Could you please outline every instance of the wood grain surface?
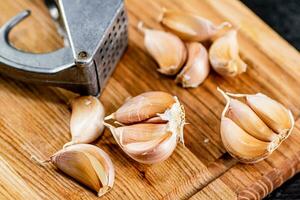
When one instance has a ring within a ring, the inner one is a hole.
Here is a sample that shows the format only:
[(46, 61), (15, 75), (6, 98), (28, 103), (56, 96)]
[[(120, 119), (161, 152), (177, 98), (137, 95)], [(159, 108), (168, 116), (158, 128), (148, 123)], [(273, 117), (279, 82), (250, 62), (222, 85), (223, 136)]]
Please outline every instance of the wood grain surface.
[[(114, 111), (130, 96), (134, 96), (146, 91), (155, 90), (166, 91), (178, 96), (185, 107), (189, 124), (185, 129), (186, 148), (179, 144), (172, 156), (163, 163), (149, 166), (136, 163), (122, 152), (107, 129), (104, 134), (95, 144), (107, 152), (111, 157), (116, 169), (116, 178), (113, 190), (102, 198), (105, 199), (259, 199), (265, 196), (300, 170), (300, 103), (299, 99), (300, 89), (300, 54), (241, 3), (235, 0), (125, 0), (129, 18), (129, 46), (100, 98), (108, 114)], [(95, 194), (57, 170), (52, 166), (40, 167), (31, 161), (30, 156), (34, 155), (42, 159), (46, 159), (61, 148), (70, 138), (69, 129), (70, 111), (66, 103), (77, 95), (61, 89), (25, 84), (0, 75), (0, 199), (97, 199)], [(143, 36), (137, 30), (137, 24), (141, 19), (147, 27), (162, 29), (156, 20), (163, 7), (199, 14), (217, 23), (229, 20), (239, 31), (238, 38), (242, 57), (249, 66), (247, 73), (235, 78), (223, 78), (212, 72), (204, 84), (195, 89), (183, 89), (175, 84), (172, 78), (160, 75), (156, 70), (157, 66), (145, 50), (143, 43)], [(281, 102), (291, 109), (296, 120), (296, 126), (290, 138), (284, 142), (280, 148), (264, 161), (251, 165), (240, 164), (226, 153), (221, 141), (219, 133), (220, 115), (225, 103), (222, 97), (216, 90), (217, 86), (231, 92), (244, 93), (262, 92)], [(23, 9), (32, 9), (32, 16), (16, 27), (9, 36), (15, 47), (34, 52), (48, 52), (62, 47), (63, 41), (58, 35), (46, 8), (41, 0), (1, 0), (0, 5), (0, 26)]]

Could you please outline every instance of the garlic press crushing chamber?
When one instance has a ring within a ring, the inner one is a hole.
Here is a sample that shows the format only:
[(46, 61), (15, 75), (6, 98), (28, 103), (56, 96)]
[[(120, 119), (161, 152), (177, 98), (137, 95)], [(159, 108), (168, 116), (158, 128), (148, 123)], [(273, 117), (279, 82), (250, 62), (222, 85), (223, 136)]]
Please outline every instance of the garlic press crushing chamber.
[(9, 41), (8, 36), (13, 27), (30, 15), (30, 11), (24, 11), (19, 14), (10, 20), (0, 28), (0, 73), (22, 81), (61, 87), (84, 95), (92, 95), (96, 96), (100, 94), (107, 80), (110, 76), (126, 48), (128, 41), (128, 34), (127, 27), (128, 22), (123, 0), (44, 0), (47, 6), (53, 19), (57, 23), (58, 33), (64, 37), (65, 47), (50, 53), (36, 54), (22, 51), (15, 48)]

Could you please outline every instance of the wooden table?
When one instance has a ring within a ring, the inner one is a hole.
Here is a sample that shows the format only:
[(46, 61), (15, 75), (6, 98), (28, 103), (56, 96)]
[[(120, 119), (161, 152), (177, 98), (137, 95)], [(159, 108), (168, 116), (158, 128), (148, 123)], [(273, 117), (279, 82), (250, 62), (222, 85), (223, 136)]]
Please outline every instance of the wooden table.
[[(186, 108), (188, 124), (185, 129), (186, 148), (179, 144), (172, 156), (165, 162), (150, 166), (138, 164), (124, 154), (116, 144), (108, 130), (103, 135), (95, 144), (104, 149), (111, 157), (116, 169), (116, 178), (113, 190), (102, 199), (158, 199), (162, 198), (177, 199), (232, 199), (246, 197), (250, 199), (258, 199), (265, 196), (300, 170), (300, 99), (300, 58), (299, 53), (241, 3), (235, 0), (127, 0), (126, 4), (130, 20), (129, 35), (129, 47), (100, 98), (104, 105), (108, 114), (114, 111), (128, 96), (134, 96), (146, 91), (155, 90), (167, 91), (178, 96)], [(69, 178), (51, 166), (43, 168), (32, 162), (29, 156), (33, 155), (45, 159), (57, 151), (70, 139), (69, 128), (70, 112), (66, 104), (75, 94), (56, 88), (37, 86), (21, 83), (0, 75), (0, 199), (97, 199), (95, 194)], [(197, 89), (183, 89), (175, 85), (172, 79), (156, 73), (156, 64), (146, 52), (142, 42), (143, 38), (136, 27), (139, 20), (143, 20), (146, 26), (161, 29), (156, 19), (162, 7), (197, 13), (217, 23), (228, 21), (240, 29), (238, 36), (242, 57), (249, 66), (247, 73), (235, 78), (223, 78), (214, 73)], [(228, 91), (240, 93), (251, 93), (262, 92), (278, 100), (291, 109), (296, 120), (296, 126), (291, 136), (268, 159), (253, 165), (246, 165), (238, 163), (226, 153), (221, 141), (219, 131), (220, 115), (225, 103), (222, 97), (216, 90), (217, 85)], [(61, 47), (63, 43), (58, 35), (45, 6), (40, 0), (2, 0), (0, 4), (0, 25), (24, 9), (32, 9), (32, 17), (22, 23), (12, 31), (10, 37), (16, 47), (35, 52), (47, 52)]]

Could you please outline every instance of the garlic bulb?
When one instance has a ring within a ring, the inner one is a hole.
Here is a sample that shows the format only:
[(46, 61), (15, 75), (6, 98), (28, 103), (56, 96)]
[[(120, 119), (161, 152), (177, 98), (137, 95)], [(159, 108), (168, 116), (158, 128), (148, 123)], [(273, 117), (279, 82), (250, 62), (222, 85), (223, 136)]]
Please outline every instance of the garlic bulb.
[(192, 43), (187, 44), (188, 54), (188, 59), (186, 64), (182, 70), (177, 76), (175, 82), (180, 83), (184, 88), (191, 87), (196, 87), (200, 85), (207, 77), (209, 73), (210, 69), (208, 58), (208, 54), (206, 49), (203, 45), (199, 43), (194, 42)]
[(239, 50), (237, 38), (237, 32), (236, 30), (232, 30), (228, 32), (223, 36), (215, 40), (211, 46), (209, 50), (209, 59), (212, 66), (214, 70), (218, 73), (223, 76), (228, 76), (233, 77), (242, 73), (246, 71), (247, 67), (247, 65), (239, 56)]
[(97, 192), (99, 197), (110, 191), (112, 188), (114, 183), (115, 175), (114, 167), (111, 160), (107, 154), (102, 150), (98, 147), (88, 144), (74, 144), (76, 145), (69, 146), (59, 151), (52, 156), (46, 161), (40, 161), (33, 157), (40, 165), (46, 162), (50, 162), (66, 174), (93, 190)]
[(144, 40), (145, 46), (147, 50), (150, 54), (156, 61), (158, 63), (159, 67), (158, 71), (163, 74), (168, 75), (175, 75), (182, 67), (186, 60), (187, 54), (185, 46), (183, 42), (175, 35), (162, 31), (158, 30), (154, 30), (148, 29), (144, 27), (142, 22), (138, 23), (138, 28), (144, 35)]
[(104, 108), (100, 101), (96, 97), (88, 96), (81, 96), (83, 97), (78, 97), (72, 100), (71, 103), (72, 113), (70, 123), (70, 129), (72, 137), (72, 141), (66, 144), (65, 143), (65, 147), (73, 144), (80, 143), (90, 143), (97, 139), (102, 133), (104, 129), (103, 121), (105, 113)]
[[(226, 100), (227, 102), (221, 117), (221, 136), (224, 146), (229, 153), (240, 161), (246, 163), (255, 163), (267, 157), (288, 137), (292, 130), (294, 125), (294, 119), (290, 111), (274, 100), (260, 93), (253, 95), (236, 94), (226, 93), (218, 88)], [(243, 102), (233, 98), (234, 97), (243, 99)]]
[(114, 113), (105, 119), (113, 119), (120, 123), (124, 123), (124, 125), (119, 127), (115, 127), (107, 123), (104, 123), (110, 130), (116, 141), (126, 154), (138, 162), (146, 164), (152, 164), (164, 161), (173, 153), (179, 139), (183, 144), (183, 128), (185, 124), (185, 114), (183, 106), (179, 103), (178, 99), (165, 92), (146, 92), (129, 100)]
[(159, 19), (160, 23), (168, 30), (169, 30), (178, 36), (182, 39), (188, 41), (195, 41), (200, 42), (208, 40), (212, 37), (219, 31), (225, 27), (230, 27), (231, 23), (225, 22), (219, 25), (215, 25), (210, 21), (202, 17), (188, 13), (182, 12), (164, 10), (162, 14)]

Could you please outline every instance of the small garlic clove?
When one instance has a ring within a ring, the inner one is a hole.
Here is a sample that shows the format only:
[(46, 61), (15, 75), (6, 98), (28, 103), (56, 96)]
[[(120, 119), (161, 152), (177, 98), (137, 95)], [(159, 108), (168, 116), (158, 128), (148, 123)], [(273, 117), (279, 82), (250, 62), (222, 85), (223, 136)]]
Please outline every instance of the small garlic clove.
[(279, 140), (275, 140), (272, 142), (265, 142), (255, 138), (246, 132), (230, 119), (226, 117), (222, 117), (221, 122), (221, 136), (224, 146), (229, 153), (240, 161), (246, 163), (254, 163), (259, 161), (265, 158), (272, 153), (274, 149), (276, 149), (279, 144)]
[(183, 12), (172, 11), (164, 10), (159, 20), (162, 25), (168, 30), (172, 32), (178, 36), (182, 39), (188, 41), (202, 42), (210, 39), (218, 32), (225, 27), (231, 27), (231, 23), (225, 22), (219, 25), (215, 25), (210, 21), (204, 18), (197, 15), (187, 13)]
[(72, 100), (71, 103), (72, 113), (70, 123), (70, 129), (72, 137), (72, 141), (66, 144), (65, 146), (78, 143), (90, 143), (97, 139), (102, 133), (104, 129), (103, 121), (105, 113), (104, 108), (100, 101), (96, 97), (88, 96), (81, 96), (83, 97), (78, 97)]
[(114, 168), (112, 163), (108, 155), (104, 151), (97, 147), (92, 145), (86, 144), (75, 144), (59, 151), (51, 157), (51, 163), (55, 165), (59, 169), (76, 180), (83, 184), (87, 186), (91, 189), (97, 192), (99, 197), (110, 191), (113, 186), (115, 175)]
[(187, 55), (186, 48), (183, 42), (175, 35), (163, 31), (157, 30), (153, 30), (143, 27), (143, 22), (139, 22), (138, 28), (144, 35), (144, 40), (145, 46), (147, 50), (150, 54), (156, 61), (158, 63), (159, 67), (158, 71), (163, 74), (168, 75), (173, 75), (177, 74), (182, 67), (186, 60)]
[(271, 130), (255, 113), (250, 107), (240, 101), (239, 101), (235, 99), (230, 99), (228, 109), (226, 112), (226, 116), (235, 122), (235, 123), (249, 134), (258, 139), (266, 142), (270, 142), (278, 139), (278, 135)]
[(173, 96), (165, 92), (155, 91), (151, 92), (146, 92), (139, 95), (128, 100), (114, 113), (109, 116), (105, 117), (106, 120), (111, 119), (117, 120), (119, 122), (125, 124), (130, 124), (144, 121), (157, 116), (158, 113), (162, 113), (169, 108), (176, 102)]
[(274, 131), (279, 134), (284, 138), (288, 136), (291, 131), (293, 127), (294, 120), (291, 111), (287, 110), (283, 105), (263, 94), (258, 93), (260, 94), (252, 95), (247, 95), (246, 100), (247, 98), (247, 103), (264, 122)]
[(207, 77), (209, 73), (210, 69), (208, 58), (208, 54), (206, 49), (203, 45), (199, 43), (193, 42), (194, 43), (190, 43), (187, 45), (188, 53), (188, 60), (182, 71), (178, 74), (176, 79), (175, 82), (180, 83), (184, 88), (191, 87), (198, 87)]
[(232, 30), (228, 32), (223, 36), (214, 41), (209, 50), (209, 59), (212, 66), (214, 70), (218, 73), (223, 76), (228, 76), (233, 77), (242, 73), (246, 71), (247, 67), (247, 64), (242, 61), (239, 56), (239, 50), (237, 38), (237, 32), (236, 30)]
[(165, 109), (165, 111), (158, 115), (161, 119), (167, 123), (139, 123), (127, 126), (115, 127), (109, 124), (104, 123), (110, 130), (116, 141), (123, 150), (128, 155), (135, 160), (141, 163), (148, 164), (152, 164), (164, 161), (166, 159), (171, 155), (175, 148), (179, 139), (183, 144), (183, 128), (185, 124), (185, 114), (183, 106), (181, 105), (176, 97), (172, 97), (175, 101), (171, 107)]

